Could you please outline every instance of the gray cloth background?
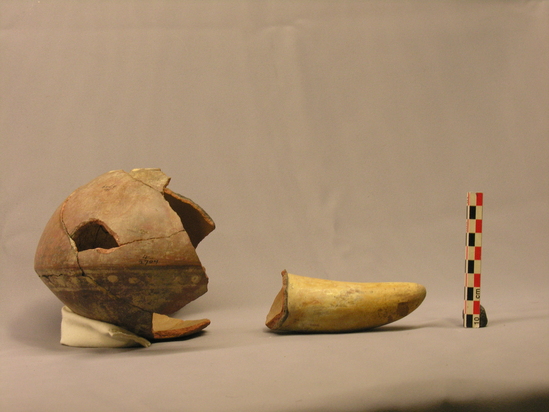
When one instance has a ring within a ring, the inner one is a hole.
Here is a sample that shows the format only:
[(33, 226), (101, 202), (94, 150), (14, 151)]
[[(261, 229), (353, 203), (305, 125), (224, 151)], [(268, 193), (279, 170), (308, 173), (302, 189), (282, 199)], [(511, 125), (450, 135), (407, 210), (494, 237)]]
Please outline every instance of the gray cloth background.
[[(534, 1), (41, 1), (0, 2), (0, 271), (0, 411), (323, 411), (546, 410), (549, 400), (549, 258), (549, 2)], [(196, 249), (210, 278), (209, 292), (175, 315), (184, 319), (210, 318), (212, 323), (202, 335), (181, 341), (158, 343), (147, 349), (78, 349), (59, 345), (60, 303), (33, 272), (33, 256), (40, 234), (53, 211), (73, 190), (108, 170), (158, 166), (173, 179), (168, 187), (194, 200), (210, 214), (218, 226)], [(409, 317), (375, 331), (332, 335), (280, 335), (268, 331), (263, 321), (281, 285), (281, 270), (301, 275), (348, 281), (413, 281), (426, 286), (427, 300)], [(474, 330), (461, 327), (465, 225), (465, 192), (478, 190), (485, 193), (482, 301), (490, 318), (488, 328)]]

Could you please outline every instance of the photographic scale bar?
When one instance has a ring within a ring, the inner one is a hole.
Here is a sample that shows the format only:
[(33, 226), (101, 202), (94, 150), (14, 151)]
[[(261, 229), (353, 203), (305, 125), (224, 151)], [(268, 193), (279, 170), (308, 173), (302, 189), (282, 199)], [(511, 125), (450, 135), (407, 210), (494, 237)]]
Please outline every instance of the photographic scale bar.
[(464, 303), (463, 318), (463, 326), (467, 328), (478, 328), (486, 326), (487, 320), (484, 310), (480, 305), (481, 289), (481, 272), (482, 238), (483, 208), (484, 204), (483, 193), (479, 192), (467, 192), (466, 230), (465, 267)]

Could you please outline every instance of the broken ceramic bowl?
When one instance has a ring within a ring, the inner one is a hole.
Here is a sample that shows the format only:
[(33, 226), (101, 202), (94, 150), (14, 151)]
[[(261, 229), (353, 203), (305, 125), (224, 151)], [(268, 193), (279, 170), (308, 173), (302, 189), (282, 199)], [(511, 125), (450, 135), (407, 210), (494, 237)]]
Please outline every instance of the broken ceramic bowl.
[(35, 269), (42, 280), (65, 305), (78, 315), (120, 326), (146, 339), (161, 339), (185, 336), (202, 330), (211, 322), (206, 319), (187, 321), (166, 317), (207, 292), (208, 279), (195, 250), (200, 241), (215, 228), (215, 224), (206, 212), (191, 200), (176, 193), (167, 188), (170, 178), (159, 169), (135, 169), (130, 172), (115, 170), (102, 175), (76, 190), (59, 206), (47, 224), (39, 242), (35, 257)]

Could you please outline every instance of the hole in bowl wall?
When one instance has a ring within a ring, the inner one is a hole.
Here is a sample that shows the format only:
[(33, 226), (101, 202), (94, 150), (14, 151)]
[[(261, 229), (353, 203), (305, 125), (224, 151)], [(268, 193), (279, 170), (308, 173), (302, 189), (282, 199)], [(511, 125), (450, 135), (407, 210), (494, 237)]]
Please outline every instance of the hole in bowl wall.
[(79, 227), (71, 236), (76, 245), (78, 251), (82, 251), (90, 249), (100, 248), (107, 249), (118, 247), (119, 245), (114, 237), (103, 224), (97, 221), (90, 221)]

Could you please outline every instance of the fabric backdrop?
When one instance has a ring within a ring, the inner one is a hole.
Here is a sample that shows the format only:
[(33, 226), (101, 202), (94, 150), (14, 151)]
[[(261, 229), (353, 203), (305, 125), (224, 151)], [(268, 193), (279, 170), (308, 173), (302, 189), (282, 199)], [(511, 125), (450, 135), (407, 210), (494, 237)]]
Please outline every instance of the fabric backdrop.
[[(4, 411), (311, 411), (514, 410), (545, 410), (549, 402), (549, 253), (549, 2), (545, 1), (77, 1), (4, 1), (0, 5), (0, 339), (0, 409)], [(169, 188), (194, 200), (210, 214), (218, 227), (196, 249), (210, 279), (208, 293), (175, 314), (182, 319), (210, 318), (212, 322), (202, 335), (189, 339), (155, 344), (147, 349), (78, 349), (59, 345), (60, 303), (33, 271), (33, 259), (38, 240), (52, 212), (72, 191), (108, 170), (159, 167), (172, 178)], [(405, 319), (374, 331), (331, 335), (282, 335), (269, 332), (263, 321), (280, 286), (282, 269), (299, 275), (358, 282), (406, 281), (422, 283), (427, 289), (427, 300)], [(485, 193), (482, 298), (490, 320), (487, 328), (476, 330), (462, 328), (465, 197), (468, 190)]]

